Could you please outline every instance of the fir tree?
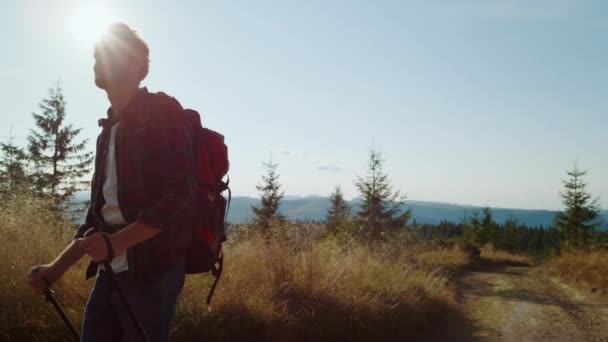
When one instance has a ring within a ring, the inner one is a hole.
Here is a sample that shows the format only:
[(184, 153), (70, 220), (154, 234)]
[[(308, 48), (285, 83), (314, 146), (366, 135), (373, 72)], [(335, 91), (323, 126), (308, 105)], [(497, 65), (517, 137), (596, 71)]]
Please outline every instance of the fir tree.
[(0, 143), (0, 151), (2, 154), (0, 157), (0, 191), (4, 192), (13, 192), (24, 189), (27, 184), (27, 175), (26, 171), (27, 155), (23, 149), (14, 144), (12, 135), (10, 135), (8, 143)]
[(399, 191), (394, 191), (392, 186), (389, 181), (388, 176), (383, 170), (383, 161), (380, 153), (372, 148), (368, 162), (368, 173), (366, 177), (357, 176), (355, 184), (361, 195), (362, 200), (360, 211), (356, 214), (361, 224), (365, 224), (369, 238), (374, 239), (379, 239), (384, 237), (388, 233), (393, 233), (400, 229), (405, 228), (411, 215), (410, 209), (404, 211), (401, 209), (405, 196), (401, 196)]
[(560, 192), (565, 209), (557, 214), (555, 222), (556, 227), (560, 229), (569, 245), (575, 248), (582, 248), (587, 246), (596, 228), (599, 224), (596, 220), (599, 213), (599, 198), (592, 199), (592, 195), (585, 189), (587, 185), (582, 179), (587, 172), (579, 169), (575, 163), (574, 168), (566, 173), (570, 177), (564, 182), (564, 191)]
[(33, 179), (33, 185), (35, 192), (41, 195), (49, 196), (54, 199), (57, 205), (65, 204), (75, 191), (82, 189), (89, 183), (82, 179), (87, 173), (93, 160), (93, 152), (84, 152), (87, 143), (87, 139), (78, 143), (76, 139), (81, 130), (65, 122), (66, 116), (66, 103), (59, 83), (55, 88), (49, 89), (49, 97), (41, 101), (39, 105), (41, 114), (32, 113), (37, 130), (32, 129), (28, 138), (29, 143), (28, 150), (34, 166)]
[(478, 246), (482, 246), (481, 232), (480, 234), (481, 228), (481, 221), (479, 217), (479, 211), (475, 209), (472, 212), (471, 216), (465, 217), (464, 222), (465, 227), (464, 232), (464, 237), (465, 241), (474, 245)]
[(257, 185), (256, 188), (260, 193), (261, 197), (261, 207), (252, 206), (255, 219), (255, 224), (264, 231), (267, 231), (273, 221), (281, 221), (285, 218), (279, 213), (280, 204), (284, 194), (281, 190), (281, 186), (278, 179), (279, 175), (276, 170), (278, 165), (272, 162), (272, 158), (270, 157), (269, 162), (263, 164), (266, 173), (262, 175), (262, 183)]
[(482, 217), (480, 222), (479, 231), (480, 237), (479, 241), (481, 245), (487, 243), (491, 243), (495, 245), (498, 240), (499, 230), (498, 232), (499, 227), (497, 223), (495, 222), (490, 208), (485, 206), (482, 210)]
[(500, 245), (496, 246), (509, 251), (514, 251), (518, 249), (520, 244), (519, 240), (520, 236), (517, 229), (518, 223), (516, 217), (511, 216), (504, 222), (502, 232), (505, 235)]
[(343, 232), (348, 232), (348, 228), (351, 215), (351, 208), (348, 204), (344, 199), (343, 194), (339, 186), (336, 186), (334, 192), (330, 195), (329, 199), (330, 203), (330, 207), (327, 213), (327, 221), (326, 225), (329, 232), (336, 234)]

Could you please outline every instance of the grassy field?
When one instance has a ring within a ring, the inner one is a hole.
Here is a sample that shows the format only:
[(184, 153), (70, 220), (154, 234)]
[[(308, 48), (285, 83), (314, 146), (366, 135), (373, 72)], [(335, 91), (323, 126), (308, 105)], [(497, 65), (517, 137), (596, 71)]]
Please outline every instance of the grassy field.
[[(304, 227), (293, 227), (295, 233), (272, 239), (270, 243), (258, 236), (234, 239), (225, 247), (226, 267), (210, 309), (204, 303), (213, 278), (207, 275), (188, 276), (177, 310), (172, 341), (232, 340), (349, 340), (402, 339), (431, 333), (442, 320), (457, 314), (454, 305), (454, 292), (450, 280), (453, 275), (474, 264), (474, 259), (457, 244), (420, 243), (403, 246), (389, 243), (371, 248), (360, 243), (317, 238)], [(0, 215), (0, 238), (4, 245), (0, 252), (0, 340), (15, 341), (66, 341), (70, 336), (50, 305), (23, 284), (30, 266), (51, 261), (65, 246), (72, 237), (73, 227), (54, 218), (45, 208), (45, 203), (26, 198), (19, 198), (2, 204)], [(58, 298), (76, 325), (80, 326), (84, 307), (93, 283), (83, 279), (86, 260), (82, 259), (55, 287)]]
[(561, 277), (571, 282), (575, 283), (580, 287), (600, 294), (604, 294), (608, 293), (608, 251), (604, 250), (599, 250), (595, 251), (578, 252), (574, 251), (565, 251), (558, 255), (550, 259), (547, 263), (548, 270), (553, 274)]
[(529, 256), (510, 253), (505, 251), (494, 248), (491, 244), (485, 244), (480, 250), (480, 255), (484, 263), (489, 264), (505, 265), (514, 266), (532, 266), (534, 263), (533, 259)]

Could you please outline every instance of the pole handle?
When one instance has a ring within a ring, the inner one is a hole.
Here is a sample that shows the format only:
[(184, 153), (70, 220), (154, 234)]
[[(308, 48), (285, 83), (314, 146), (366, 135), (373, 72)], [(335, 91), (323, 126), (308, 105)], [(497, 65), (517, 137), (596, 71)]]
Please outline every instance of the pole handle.
[[(50, 281), (46, 278), (42, 278), (46, 286), (44, 290), (44, 294), (46, 298), (47, 302), (51, 303), (66, 325), (70, 331), (75, 341), (80, 341), (80, 337), (78, 333), (73, 324), (57, 300), (54, 295), (54, 291), (52, 290)], [(41, 269), (40, 265), (37, 267), (31, 269), (31, 274), (37, 274)]]

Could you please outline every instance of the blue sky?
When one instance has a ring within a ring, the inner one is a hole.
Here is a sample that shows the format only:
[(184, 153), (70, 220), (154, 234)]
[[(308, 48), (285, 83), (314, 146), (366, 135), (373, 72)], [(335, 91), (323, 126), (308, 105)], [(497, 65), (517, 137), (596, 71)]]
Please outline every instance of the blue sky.
[[(507, 207), (560, 209), (559, 191), (567, 169), (576, 162), (590, 173), (587, 178), (592, 193), (608, 208), (608, 160), (607, 156), (608, 32), (608, 1), (547, 1), (483, 0), (443, 1), (104, 1), (108, 13), (138, 30), (151, 48), (151, 70), (144, 83), (152, 92), (161, 90), (175, 96), (183, 105), (201, 111), (205, 125), (226, 135), (232, 165), (231, 178), (234, 194), (256, 196), (255, 188), (270, 151), (278, 165), (285, 192), (292, 195), (329, 194), (335, 185), (341, 185), (347, 197), (356, 196), (355, 175), (363, 175), (371, 144), (383, 153), (392, 183), (411, 199)], [(99, 131), (95, 123), (109, 105), (104, 93), (93, 86), (91, 49), (74, 33), (73, 12), (83, 1), (3, 1), (0, 5), (0, 38), (4, 52), (0, 54), (1, 140), (8, 138), (11, 127), (18, 143), (23, 143), (33, 123), (30, 113), (38, 110), (37, 104), (60, 77), (68, 103), (68, 120), (83, 130), (83, 137), (90, 139), (90, 150)]]

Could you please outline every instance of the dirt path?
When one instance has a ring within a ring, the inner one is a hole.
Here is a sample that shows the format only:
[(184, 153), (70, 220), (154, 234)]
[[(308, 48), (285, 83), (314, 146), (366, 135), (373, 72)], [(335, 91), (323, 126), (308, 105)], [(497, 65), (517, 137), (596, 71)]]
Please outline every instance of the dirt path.
[(460, 332), (451, 333), (450, 340), (481, 341), (608, 341), (608, 300), (591, 297), (545, 274), (540, 268), (518, 267), (496, 267), (490, 270), (471, 272), (459, 280), (458, 286), (459, 290), (457, 299), (469, 323), (466, 328), (459, 328)]

